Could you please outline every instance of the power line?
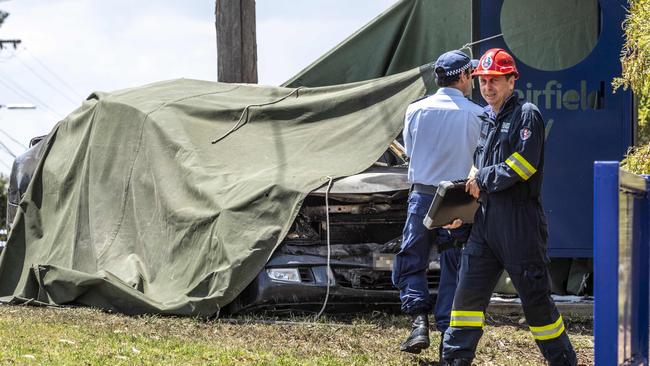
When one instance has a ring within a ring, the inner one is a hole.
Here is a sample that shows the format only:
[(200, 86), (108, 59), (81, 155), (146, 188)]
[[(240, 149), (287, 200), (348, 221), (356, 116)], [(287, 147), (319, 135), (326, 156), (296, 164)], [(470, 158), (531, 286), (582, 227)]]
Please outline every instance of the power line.
[(0, 84), (4, 86), (22, 99), (29, 99), (28, 97), (2, 80), (1, 78), (0, 80)]
[(45, 103), (41, 103), (36, 97), (32, 98), (29, 93), (25, 91), (21, 91), (22, 88), (16, 88), (12, 86), (0, 77), (0, 84), (4, 86), (8, 89), (13, 92), (21, 98), (28, 100), (33, 100), (34, 104), (39, 104), (47, 109), (49, 113), (56, 118), (61, 118), (61, 114), (55, 111)]
[(24, 148), (26, 150), (29, 148), (23, 144), (16, 139), (14, 138), (8, 133), (5, 130), (1, 129), (0, 128), (0, 133), (2, 133), (7, 136), (10, 140)]
[(16, 56), (16, 54), (15, 49), (12, 53), (6, 56), (0, 57), (0, 63), (4, 63), (12, 59)]
[(29, 99), (26, 95), (14, 88), (5, 82), (1, 79), (0, 80), (0, 84), (4, 86), (22, 99)]
[(48, 67), (42, 62), (24, 46), (22, 46), (22, 49), (39, 64), (42, 68), (48, 72), (63, 85), (69, 89), (73, 94), (74, 95), (82, 99), (86, 99), (78, 93), (77, 93), (74, 88), (70, 86), (67, 82), (60, 77), (52, 70)]
[(22, 65), (39, 79), (51, 88), (57, 92), (66, 99), (75, 105), (78, 104), (78, 100), (75, 100), (69, 97), (68, 95), (48, 81), (32, 68), (22, 60), (18, 57), (17, 59)]
[(10, 166), (5, 162), (1, 159), (0, 160), (0, 164), (1, 164), (7, 168), (7, 169), (11, 170), (13, 168)]
[(14, 158), (16, 158), (16, 154), (11, 151), (8, 147), (9, 146), (5, 145), (1, 140), (0, 143), (0, 147), (1, 147)]
[(46, 103), (42, 101), (21, 87), (7, 76), (4, 74), (4, 79), (0, 76), (0, 84), (2, 84), (9, 89), (12, 90), (12, 86), (15, 93), (17, 90), (24, 94), (22, 97), (28, 96), (26, 99), (30, 99), (36, 103), (34, 104), (39, 104), (52, 112), (58, 118), (62, 118), (63, 115), (55, 110)]

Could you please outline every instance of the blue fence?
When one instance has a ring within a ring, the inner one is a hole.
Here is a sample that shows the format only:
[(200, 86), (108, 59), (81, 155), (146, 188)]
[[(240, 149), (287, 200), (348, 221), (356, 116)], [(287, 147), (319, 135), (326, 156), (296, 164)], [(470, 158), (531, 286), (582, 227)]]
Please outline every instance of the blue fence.
[(649, 273), (650, 257), (650, 179), (620, 170), (619, 162), (594, 162), (594, 173), (594, 315), (595, 359), (596, 365), (648, 365), (648, 347), (650, 279)]

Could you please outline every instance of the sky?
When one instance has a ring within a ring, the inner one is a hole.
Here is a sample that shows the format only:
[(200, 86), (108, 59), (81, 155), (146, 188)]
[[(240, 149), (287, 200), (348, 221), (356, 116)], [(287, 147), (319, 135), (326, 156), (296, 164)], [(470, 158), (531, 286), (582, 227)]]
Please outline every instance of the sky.
[[(0, 9), (11, 13), (0, 29), (0, 39), (19, 39), (23, 42), (15, 50), (10, 46), (0, 50), (0, 142), (15, 154), (21, 154), (32, 137), (47, 134), (55, 124), (80, 105), (83, 99), (94, 91), (110, 91), (175, 78), (188, 78), (217, 81), (217, 56), (214, 17), (215, 0), (191, 1), (166, 0), (148, 1), (116, 0), (0, 0)], [(259, 84), (280, 85), (398, 1), (393, 0), (256, 0)], [(0, 173), (8, 175), (13, 159), (10, 154), (0, 148)], [(37, 109), (7, 109), (15, 104), (33, 104)]]

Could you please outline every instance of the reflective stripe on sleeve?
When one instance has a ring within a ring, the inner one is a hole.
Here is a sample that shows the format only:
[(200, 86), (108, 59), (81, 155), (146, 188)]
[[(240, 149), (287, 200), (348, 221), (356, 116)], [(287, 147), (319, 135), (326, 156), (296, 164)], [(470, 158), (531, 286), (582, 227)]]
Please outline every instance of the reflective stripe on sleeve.
[(480, 311), (464, 311), (452, 310), (450, 322), (450, 326), (455, 327), (478, 327), (483, 328), (485, 319), (484, 313)]
[(561, 315), (557, 320), (557, 321), (551, 324), (544, 326), (537, 327), (529, 326), (531, 332), (535, 340), (548, 340), (556, 338), (560, 336), (565, 329)]
[(522, 179), (527, 180), (537, 171), (522, 155), (515, 151), (511, 156), (506, 159), (506, 164), (516, 172)]

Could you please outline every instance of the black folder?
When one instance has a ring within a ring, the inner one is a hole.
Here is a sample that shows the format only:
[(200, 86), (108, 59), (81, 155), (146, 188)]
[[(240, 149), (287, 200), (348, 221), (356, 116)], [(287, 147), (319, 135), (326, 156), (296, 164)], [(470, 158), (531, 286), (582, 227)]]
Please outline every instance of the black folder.
[(454, 181), (444, 181), (439, 184), (435, 195), (426, 217), (424, 218), (423, 223), (428, 229), (432, 229), (452, 223), (456, 218), (460, 219), (465, 223), (474, 223), (474, 215), (479, 206), (477, 200), (464, 190), (467, 179)]

